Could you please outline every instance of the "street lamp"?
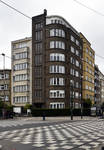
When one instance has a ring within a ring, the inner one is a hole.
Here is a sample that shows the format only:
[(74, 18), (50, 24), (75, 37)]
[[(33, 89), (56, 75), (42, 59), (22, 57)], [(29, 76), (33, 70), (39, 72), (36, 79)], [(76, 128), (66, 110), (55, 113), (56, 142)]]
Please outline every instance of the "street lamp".
[(73, 82), (70, 82), (70, 105), (71, 111), (70, 109), (71, 113), (71, 120), (73, 120)]
[[(3, 72), (4, 78), (3, 76), (4, 86), (4, 104), (5, 102), (5, 54), (4, 53), (0, 54), (3, 56)], [(5, 109), (3, 108), (2, 112), (3, 110), (3, 118), (5, 118)], [(5, 108), (5, 103), (4, 106)]]
[(83, 79), (83, 76), (81, 76), (81, 119), (83, 119), (83, 107), (82, 94), (82, 89), (83, 81), (82, 83)]
[(3, 77), (4, 81), (4, 103), (5, 101), (5, 54), (4, 53), (0, 54), (3, 56), (3, 69), (4, 79)]

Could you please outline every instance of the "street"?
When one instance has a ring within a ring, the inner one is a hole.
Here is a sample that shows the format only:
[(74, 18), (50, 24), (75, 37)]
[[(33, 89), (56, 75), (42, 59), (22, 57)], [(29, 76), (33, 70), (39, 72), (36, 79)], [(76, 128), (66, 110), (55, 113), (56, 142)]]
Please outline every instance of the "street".
[(104, 141), (104, 121), (103, 119), (91, 118), (80, 120), (82, 119), (77, 120), (77, 119), (72, 121), (69, 119), (62, 119), (58, 121), (57, 118), (54, 120), (49, 120), (47, 117), (46, 121), (39, 120), (35, 120), (34, 118), (32, 119), (28, 119), (4, 120), (0, 120), (0, 145), (4, 146), (3, 147), (2, 150), (64, 150), (68, 149), (81, 150), (93, 150), (101, 145), (103, 145)]

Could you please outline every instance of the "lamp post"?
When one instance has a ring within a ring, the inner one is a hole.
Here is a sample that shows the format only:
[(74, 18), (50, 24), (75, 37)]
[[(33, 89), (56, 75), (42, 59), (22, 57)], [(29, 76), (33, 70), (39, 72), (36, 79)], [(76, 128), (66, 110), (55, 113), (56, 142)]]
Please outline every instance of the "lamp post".
[(3, 79), (4, 83), (4, 103), (5, 101), (5, 54), (4, 53), (0, 54), (3, 56), (3, 71), (4, 79), (3, 77), (4, 81)]
[(82, 89), (83, 81), (82, 83), (83, 79), (83, 76), (81, 76), (81, 119), (83, 119), (83, 107), (82, 94)]
[(70, 104), (71, 108), (70, 106), (71, 110), (71, 120), (73, 120), (73, 82), (71, 82), (70, 85), (70, 92), (71, 90), (70, 95)]
[[(4, 53), (0, 54), (3, 56), (3, 71), (4, 79), (3, 77), (4, 85), (4, 106), (5, 108), (5, 54)], [(3, 107), (3, 113), (2, 111), (3, 115), (3, 118), (5, 118), (5, 110)]]

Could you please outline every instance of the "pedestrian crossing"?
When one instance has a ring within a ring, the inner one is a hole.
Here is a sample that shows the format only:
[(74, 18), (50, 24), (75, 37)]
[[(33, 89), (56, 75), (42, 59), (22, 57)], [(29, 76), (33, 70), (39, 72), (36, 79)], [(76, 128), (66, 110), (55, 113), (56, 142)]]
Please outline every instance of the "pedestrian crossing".
[[(79, 150), (92, 150), (100, 145), (102, 145), (104, 142), (104, 121), (102, 120), (94, 120), (92, 121), (85, 121), (69, 122), (56, 124), (45, 126), (34, 127), (21, 129), (16, 129), (16, 130), (0, 132), (0, 139), (7, 140), (9, 140), (13, 142), (17, 142), (23, 144), (29, 144), (37, 150), (64, 150), (68, 149), (68, 150), (72, 149)], [(21, 124), (21, 120), (20, 123), (18, 124)]]

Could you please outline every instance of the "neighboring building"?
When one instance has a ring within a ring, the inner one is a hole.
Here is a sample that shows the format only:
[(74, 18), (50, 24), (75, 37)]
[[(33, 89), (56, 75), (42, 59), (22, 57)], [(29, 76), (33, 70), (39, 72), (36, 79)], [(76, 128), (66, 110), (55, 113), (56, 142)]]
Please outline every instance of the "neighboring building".
[[(47, 12), (45, 9), (44, 14), (37, 16), (36, 16), (32, 18), (32, 78), (32, 102), (35, 107), (40, 108), (66, 108), (70, 106), (71, 102), (71, 98), (73, 97), (73, 107), (77, 108), (81, 107), (81, 87), (82, 65), (82, 41), (79, 34), (63, 17), (59, 16), (47, 16)], [(90, 91), (92, 97), (92, 94), (94, 97), (94, 92)], [(94, 63), (93, 61), (94, 57), (91, 58), (93, 65)], [(94, 80), (93, 76), (95, 75), (93, 74), (92, 79)], [(93, 73), (95, 72), (92, 68)]]
[(100, 94), (101, 104), (104, 103), (104, 75), (100, 72), (99, 71), (100, 84)]
[(32, 104), (32, 58), (31, 60), (32, 56), (31, 39), (32, 38), (23, 38), (25, 39), (17, 40), (12, 42), (12, 74), (12, 86), (11, 91), (12, 101), (12, 105), (19, 106), (23, 106), (28, 103), (31, 104)]
[(98, 65), (95, 65), (95, 80), (94, 81), (95, 85), (95, 89), (94, 87), (95, 91), (94, 89), (95, 93), (95, 103), (94, 101), (95, 106), (100, 107), (101, 102), (100, 97), (100, 83), (99, 70)]
[(0, 100), (1, 100), (7, 103), (8, 104), (12, 103), (11, 102), (11, 70), (9, 69), (2, 70), (1, 68), (0, 73)]
[(95, 57), (95, 53), (93, 49), (91, 48), (91, 44), (89, 42), (84, 36), (81, 32), (80, 34), (81, 39), (82, 37), (83, 43), (83, 61), (82, 59), (83, 65), (83, 86), (82, 91), (83, 95), (83, 99), (88, 99), (92, 100), (92, 104), (94, 104), (94, 71)]

